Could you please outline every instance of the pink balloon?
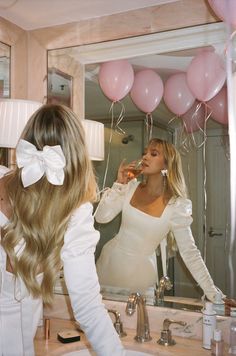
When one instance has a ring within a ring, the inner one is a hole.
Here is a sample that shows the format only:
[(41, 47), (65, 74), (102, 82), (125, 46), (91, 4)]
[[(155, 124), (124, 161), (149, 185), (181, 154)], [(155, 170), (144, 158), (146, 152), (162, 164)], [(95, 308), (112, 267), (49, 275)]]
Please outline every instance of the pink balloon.
[(120, 100), (126, 96), (129, 92), (133, 84), (134, 80), (134, 72), (132, 67), (130, 63), (126, 60), (116, 60), (112, 61), (106, 62), (100, 66), (99, 75), (99, 83), (102, 90), (105, 95), (111, 100), (115, 102)]
[(227, 125), (228, 123), (228, 113), (227, 94), (227, 88), (225, 87), (223, 87), (218, 94), (209, 101), (208, 100), (208, 105), (209, 105), (212, 111), (212, 113), (211, 115), (214, 120), (222, 124)]
[(142, 111), (146, 113), (150, 113), (153, 112), (160, 102), (162, 98), (163, 94), (164, 88), (162, 80), (158, 74), (153, 70), (149, 69), (145, 69), (135, 74), (134, 83), (130, 93), (131, 98), (137, 107)]
[(226, 71), (224, 67), (220, 57), (216, 53), (209, 51), (204, 51), (194, 57), (187, 69), (187, 82), (190, 89), (195, 97), (200, 101), (208, 101), (216, 95), (224, 85), (226, 78)]
[(224, 21), (229, 23), (234, 27), (236, 27), (236, 1), (234, 0), (208, 0), (209, 3), (215, 13), (218, 17)]
[(188, 111), (192, 106), (195, 100), (195, 98), (189, 88), (187, 84), (186, 73), (179, 73), (173, 75), (167, 79), (164, 89), (164, 99), (165, 103), (170, 110), (177, 115), (182, 115)]
[(185, 130), (188, 133), (192, 133), (201, 129), (204, 127), (205, 119), (205, 110), (204, 105), (202, 105), (197, 109), (199, 102), (197, 101), (196, 100), (194, 104), (182, 117), (182, 118)]

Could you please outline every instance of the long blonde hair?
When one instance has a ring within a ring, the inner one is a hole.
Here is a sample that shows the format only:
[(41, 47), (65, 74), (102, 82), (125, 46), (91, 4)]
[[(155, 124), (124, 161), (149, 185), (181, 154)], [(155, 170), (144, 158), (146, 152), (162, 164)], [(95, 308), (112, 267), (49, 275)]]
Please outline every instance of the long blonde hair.
[[(167, 171), (167, 175), (163, 176), (164, 184), (164, 198), (167, 201), (172, 197), (176, 198), (179, 197), (187, 198), (188, 194), (182, 167), (181, 157), (178, 151), (173, 144), (163, 140), (156, 138), (152, 138), (149, 142), (148, 146), (158, 146), (162, 147), (163, 154)], [(173, 257), (178, 249), (173, 233), (170, 230), (167, 236), (167, 252), (168, 258)]]
[[(7, 176), (6, 186), (7, 192), (12, 209), (12, 215), (6, 229), (2, 244), (11, 261), (14, 274), (22, 278), (30, 294), (34, 297), (42, 296), (44, 303), (51, 304), (53, 295), (53, 288), (57, 274), (61, 266), (60, 254), (69, 220), (73, 211), (83, 203), (95, 201), (97, 188), (92, 166), (85, 143), (82, 123), (71, 110), (63, 106), (55, 105), (43, 105), (29, 120), (22, 134), (21, 138), (35, 145), (38, 150), (42, 150), (45, 145), (60, 145), (66, 159), (66, 165), (64, 169), (65, 177), (63, 185), (57, 186), (50, 184), (44, 176), (36, 183), (24, 189), (21, 180), (21, 170), (17, 168)], [(16, 256), (15, 248), (23, 238), (24, 248), (20, 256)], [(42, 285), (38, 283), (36, 277), (39, 266), (43, 274)]]
[(164, 195), (168, 197), (187, 197), (187, 189), (183, 173), (182, 166), (181, 157), (174, 145), (166, 141), (156, 138), (152, 138), (149, 142), (148, 146), (158, 146), (162, 147), (163, 153), (164, 158), (166, 166), (168, 172), (166, 176), (163, 177), (165, 186)]

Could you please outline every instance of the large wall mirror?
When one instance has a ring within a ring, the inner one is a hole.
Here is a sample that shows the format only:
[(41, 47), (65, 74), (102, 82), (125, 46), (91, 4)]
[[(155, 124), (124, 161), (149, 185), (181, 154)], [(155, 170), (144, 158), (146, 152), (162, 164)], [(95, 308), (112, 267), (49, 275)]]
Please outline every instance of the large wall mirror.
[[(9, 98), (10, 96), (10, 61), (11, 47), (8, 45), (2, 42), (0, 42), (0, 101), (2, 97), (3, 98)], [(0, 164), (8, 166), (8, 152), (9, 150), (5, 148), (0, 148)]]
[[(122, 132), (113, 132), (112, 139), (110, 144), (111, 118), (110, 107), (111, 103), (102, 92), (99, 85), (98, 74), (101, 63), (116, 59), (128, 59), (136, 72), (147, 67), (153, 69), (160, 75), (164, 82), (172, 74), (184, 71), (194, 56), (201, 51), (207, 50), (214, 51), (223, 56), (226, 35), (223, 23), (219, 23), (171, 31), (133, 38), (89, 45), (53, 50), (48, 51), (48, 67), (49, 71), (53, 68), (73, 78), (72, 108), (76, 111), (76, 106), (83, 92), (84, 110), (84, 117), (91, 120), (102, 121), (105, 125), (105, 134), (106, 160), (109, 152), (109, 162), (94, 162), (101, 189), (104, 185), (111, 186), (116, 177), (118, 167), (122, 159), (132, 160), (141, 156), (146, 140), (145, 114), (136, 108), (129, 96), (125, 97), (122, 101), (125, 111), (121, 124)], [(193, 204), (193, 221), (192, 228), (193, 234), (215, 284), (227, 295), (229, 291), (228, 243), (230, 222), (230, 189), (228, 132), (227, 127), (209, 117), (206, 126), (206, 136), (201, 131), (194, 133), (194, 143), (186, 149), (181, 149), (183, 165), (190, 196)], [(182, 126), (181, 120), (168, 110), (163, 99), (153, 113), (153, 131), (152, 136), (168, 140), (181, 148), (183, 138), (181, 138)], [(174, 285), (169, 294), (178, 297), (201, 298), (202, 292), (186, 269), (177, 253), (175, 257), (170, 259), (168, 266), (168, 274), (172, 280)], [(106, 225), (97, 226), (101, 233), (101, 239), (97, 249), (97, 257), (105, 242), (114, 236), (119, 228), (120, 217)], [(104, 296), (112, 299), (123, 300), (122, 293), (108, 291)], [(120, 112), (120, 106), (114, 106), (114, 117), (118, 117)], [(61, 91), (66, 89), (63, 83), (55, 83)], [(103, 177), (107, 168), (107, 177)]]

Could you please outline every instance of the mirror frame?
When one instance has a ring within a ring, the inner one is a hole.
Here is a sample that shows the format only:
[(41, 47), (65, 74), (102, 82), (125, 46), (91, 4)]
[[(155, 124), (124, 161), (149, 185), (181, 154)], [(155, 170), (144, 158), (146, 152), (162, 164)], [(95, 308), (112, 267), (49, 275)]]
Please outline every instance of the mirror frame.
[[(78, 60), (83, 69), (83, 88), (84, 90), (85, 78), (85, 68), (86, 64), (98, 63), (118, 59), (127, 59), (132, 57), (149, 55), (154, 54), (159, 54), (178, 51), (212, 45), (216, 46), (226, 42), (227, 35), (225, 26), (223, 22), (197, 26), (152, 34), (144, 35), (136, 37), (132, 37), (125, 39), (115, 40), (93, 44), (79, 46), (79, 53)], [(83, 103), (85, 92), (83, 89)], [(181, 37), (181, 43), (179, 40)]]
[[(151, 34), (144, 35), (98, 43), (85, 45), (73, 45), (65, 47), (48, 49), (47, 57), (50, 52), (62, 50), (72, 47), (78, 47), (78, 66), (80, 66), (79, 80), (74, 80), (72, 106), (75, 113), (84, 118), (85, 116), (85, 68), (86, 64), (99, 63), (117, 59), (127, 59), (132, 57), (166, 53), (212, 45), (216, 46), (226, 42), (227, 35), (224, 23), (220, 22), (172, 30)], [(181, 37), (181, 43), (179, 40)]]
[[(216, 47), (226, 42), (227, 35), (225, 26), (223, 22), (196, 26), (157, 33), (122, 39), (86, 45), (70, 46), (73, 47), (78, 47), (78, 55), (77, 59), (80, 67), (80, 78), (79, 83), (74, 82), (73, 93), (77, 93), (73, 97), (73, 110), (82, 117), (85, 117), (85, 68), (87, 64), (100, 63), (117, 59), (126, 59), (130, 58), (156, 54), (160, 54), (202, 47), (212, 45)], [(48, 51), (48, 55), (52, 51), (60, 51), (60, 48), (54, 49)], [(69, 47), (65, 48), (61, 48), (61, 50), (68, 50)], [(58, 285), (55, 293), (59, 292)], [(79, 101), (80, 108), (76, 107)], [(79, 100), (78, 99), (77, 95), (79, 95)]]

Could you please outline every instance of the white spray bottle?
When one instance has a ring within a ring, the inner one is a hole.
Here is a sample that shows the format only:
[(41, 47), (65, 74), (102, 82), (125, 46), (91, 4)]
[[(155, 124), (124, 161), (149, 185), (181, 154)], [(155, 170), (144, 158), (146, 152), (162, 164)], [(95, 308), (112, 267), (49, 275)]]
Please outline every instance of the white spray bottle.
[(207, 349), (211, 349), (211, 339), (213, 339), (213, 333), (216, 328), (216, 313), (213, 309), (213, 303), (209, 302), (206, 302), (205, 304), (205, 308), (202, 313), (203, 313), (203, 325), (202, 329), (203, 333), (202, 334), (203, 338), (202, 343), (203, 348)]

